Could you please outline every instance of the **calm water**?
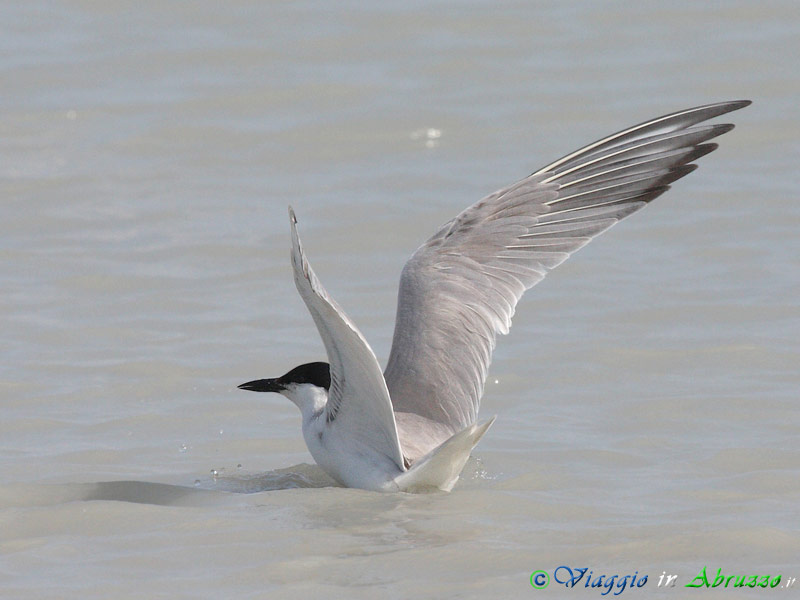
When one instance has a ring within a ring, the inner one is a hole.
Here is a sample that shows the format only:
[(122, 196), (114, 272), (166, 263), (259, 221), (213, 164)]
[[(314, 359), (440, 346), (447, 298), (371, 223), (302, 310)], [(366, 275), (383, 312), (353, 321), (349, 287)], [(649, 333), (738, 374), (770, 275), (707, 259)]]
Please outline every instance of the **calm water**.
[[(3, 4), (0, 43), (0, 300), (4, 341), (0, 383), (0, 595), (4, 598), (471, 598), (536, 596), (528, 580), (534, 570), (587, 566), (596, 574), (650, 576), (646, 586), (622, 594), (670, 593), (657, 585), (661, 573), (676, 574), (681, 588), (701, 571), (800, 577), (800, 206), (798, 202), (800, 13), (795, 1), (750, 2), (530, 3), (329, 3), (10, 2)], [(499, 416), (450, 495), (385, 495), (334, 487), (310, 464), (295, 407), (280, 396), (240, 392), (236, 384), (324, 357), (321, 343), (291, 280), (286, 205), (295, 206), (311, 261), (326, 286), (356, 321), (382, 360), (389, 354), (397, 279), (406, 257), (441, 224), (473, 201), (585, 143), (639, 121), (690, 105), (750, 97), (754, 106), (729, 117), (739, 125), (693, 176), (570, 260), (522, 300), (511, 335), (500, 340), (481, 413)], [(553, 596), (595, 597), (601, 591), (550, 584)], [(694, 592), (708, 597), (787, 595), (759, 590)]]

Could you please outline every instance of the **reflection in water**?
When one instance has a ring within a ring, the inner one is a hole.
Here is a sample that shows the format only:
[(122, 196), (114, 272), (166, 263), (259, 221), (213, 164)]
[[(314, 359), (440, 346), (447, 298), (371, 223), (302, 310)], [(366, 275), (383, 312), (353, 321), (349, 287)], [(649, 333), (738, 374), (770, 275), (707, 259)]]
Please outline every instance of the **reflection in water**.
[[(213, 505), (230, 499), (235, 494), (246, 494), (303, 488), (341, 487), (317, 465), (302, 463), (293, 466), (257, 474), (238, 474), (234, 476), (215, 476), (206, 480), (196, 480), (193, 486), (141, 481), (118, 481), (54, 484), (9, 484), (0, 488), (0, 509), (11, 507), (49, 506), (80, 501), (114, 501), (167, 506), (190, 506)], [(492, 479), (478, 459), (471, 457), (462, 474), (460, 486), (481, 479)]]
[(319, 466), (305, 463), (260, 474), (229, 476), (216, 476), (209, 483), (199, 482), (195, 483), (200, 487), (220, 491), (240, 493), (251, 493), (300, 488), (316, 488), (338, 486)]
[(234, 494), (243, 494), (301, 488), (318, 488), (338, 485), (316, 465), (300, 464), (295, 466), (259, 474), (234, 477), (216, 477), (206, 482), (198, 480), (193, 487), (188, 486), (142, 481), (116, 481), (89, 483), (43, 484), (13, 484), (5, 486), (0, 490), (0, 508), (40, 506), (48, 506), (80, 501), (113, 501), (170, 506), (195, 506), (216, 504)]

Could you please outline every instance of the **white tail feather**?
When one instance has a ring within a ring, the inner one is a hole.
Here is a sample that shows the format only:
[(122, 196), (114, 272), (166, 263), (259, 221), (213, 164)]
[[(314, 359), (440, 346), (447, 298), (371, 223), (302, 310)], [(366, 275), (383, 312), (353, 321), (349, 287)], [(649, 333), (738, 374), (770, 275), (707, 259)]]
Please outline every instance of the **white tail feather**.
[(474, 424), (454, 435), (430, 452), (415, 462), (408, 471), (396, 477), (395, 482), (401, 491), (414, 492), (437, 490), (451, 491), (457, 480), (472, 450), (493, 423), (496, 417), (493, 417), (484, 423), (479, 425)]

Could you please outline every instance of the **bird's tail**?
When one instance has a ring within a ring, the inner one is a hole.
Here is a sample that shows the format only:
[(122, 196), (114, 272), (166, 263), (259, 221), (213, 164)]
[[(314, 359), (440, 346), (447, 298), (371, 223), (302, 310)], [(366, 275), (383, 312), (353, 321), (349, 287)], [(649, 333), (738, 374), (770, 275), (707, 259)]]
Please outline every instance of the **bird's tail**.
[(415, 492), (437, 490), (450, 491), (455, 484), (472, 450), (493, 423), (496, 417), (492, 418), (480, 425), (473, 424), (451, 437), (414, 463), (409, 470), (398, 476), (395, 480), (401, 491)]

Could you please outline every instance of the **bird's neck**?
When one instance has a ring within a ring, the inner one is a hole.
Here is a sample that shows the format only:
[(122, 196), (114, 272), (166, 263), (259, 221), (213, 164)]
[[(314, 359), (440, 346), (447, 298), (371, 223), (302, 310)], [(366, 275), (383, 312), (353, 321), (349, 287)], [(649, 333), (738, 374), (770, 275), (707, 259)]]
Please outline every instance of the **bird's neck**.
[(323, 413), (328, 401), (328, 392), (323, 388), (308, 384), (304, 384), (296, 387), (290, 399), (296, 404), (301, 411), (304, 423), (308, 423)]

